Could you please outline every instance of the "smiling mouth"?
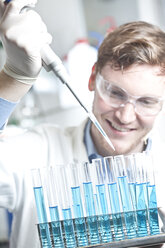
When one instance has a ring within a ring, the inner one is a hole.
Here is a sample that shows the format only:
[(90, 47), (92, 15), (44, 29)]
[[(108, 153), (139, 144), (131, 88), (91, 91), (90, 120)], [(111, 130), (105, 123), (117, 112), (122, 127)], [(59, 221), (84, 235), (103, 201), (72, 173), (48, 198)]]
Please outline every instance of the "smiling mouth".
[(120, 126), (115, 123), (113, 123), (107, 120), (107, 121), (111, 127), (117, 131), (122, 132), (129, 132), (134, 130), (136, 129), (125, 128)]

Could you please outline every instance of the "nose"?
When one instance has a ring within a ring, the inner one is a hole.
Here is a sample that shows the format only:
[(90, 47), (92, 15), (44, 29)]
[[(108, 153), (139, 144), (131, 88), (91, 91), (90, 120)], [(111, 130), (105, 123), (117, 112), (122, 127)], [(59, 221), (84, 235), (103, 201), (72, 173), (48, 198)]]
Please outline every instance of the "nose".
[(135, 109), (133, 104), (129, 102), (125, 104), (120, 106), (116, 111), (115, 113), (116, 117), (120, 120), (120, 122), (124, 124), (128, 124), (134, 121), (135, 121), (136, 117)]

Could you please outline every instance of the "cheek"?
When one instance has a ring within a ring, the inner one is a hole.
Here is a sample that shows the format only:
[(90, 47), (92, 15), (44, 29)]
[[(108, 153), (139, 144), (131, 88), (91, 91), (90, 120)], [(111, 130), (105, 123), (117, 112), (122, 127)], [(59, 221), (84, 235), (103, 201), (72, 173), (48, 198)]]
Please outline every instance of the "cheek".
[(155, 122), (156, 117), (147, 117), (143, 118), (139, 118), (139, 122), (144, 129), (148, 129), (148, 130), (152, 129), (153, 126)]
[(96, 114), (100, 114), (106, 112), (110, 110), (110, 107), (107, 105), (105, 103), (100, 96), (99, 96), (96, 92), (94, 96), (93, 107), (93, 112)]

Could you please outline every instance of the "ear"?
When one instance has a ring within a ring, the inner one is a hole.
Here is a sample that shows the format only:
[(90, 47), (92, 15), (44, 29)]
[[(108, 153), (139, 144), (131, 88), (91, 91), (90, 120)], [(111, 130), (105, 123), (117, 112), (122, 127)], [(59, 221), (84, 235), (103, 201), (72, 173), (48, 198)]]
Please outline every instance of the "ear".
[(88, 84), (88, 88), (90, 91), (94, 91), (95, 89), (95, 85), (96, 73), (95, 69), (96, 65), (96, 63), (95, 63), (92, 68), (92, 70), (89, 80)]

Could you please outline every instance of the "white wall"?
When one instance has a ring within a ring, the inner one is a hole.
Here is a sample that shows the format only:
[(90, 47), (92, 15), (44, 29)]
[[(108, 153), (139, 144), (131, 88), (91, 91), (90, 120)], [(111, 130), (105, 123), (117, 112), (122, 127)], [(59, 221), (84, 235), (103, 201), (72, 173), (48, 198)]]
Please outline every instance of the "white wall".
[(43, 19), (47, 25), (48, 29), (48, 31), (52, 34), (53, 38), (52, 47), (60, 57), (62, 57), (67, 54), (69, 50), (73, 45), (78, 38), (86, 37), (86, 27), (83, 10), (82, 1), (83, 0), (38, 0), (38, 2), (36, 6), (36, 9)]
[(117, 26), (123, 23), (135, 20), (139, 19), (138, 18), (138, 13), (136, 0), (89, 0), (83, 0), (85, 12), (85, 16), (87, 24), (88, 30), (95, 30), (104, 34), (106, 30), (108, 27), (108, 23), (104, 26), (100, 24), (100, 20), (101, 20), (106, 17), (109, 16), (113, 17), (115, 21)]
[(140, 20), (147, 21), (160, 26), (161, 28), (165, 29), (165, 0), (89, 0), (83, 0), (84, 5), (85, 15), (87, 26), (87, 31), (95, 31), (99, 32), (104, 35), (108, 27), (111, 23), (107, 23), (106, 25), (101, 25), (100, 22), (103, 19), (108, 16), (113, 17), (115, 21), (117, 26), (127, 22)]
[(140, 20), (146, 21), (159, 26), (163, 29), (165, 28), (165, 14), (163, 10), (165, 6), (164, 4), (163, 6), (163, 1), (161, 0), (137, 0), (137, 4), (138, 16)]

